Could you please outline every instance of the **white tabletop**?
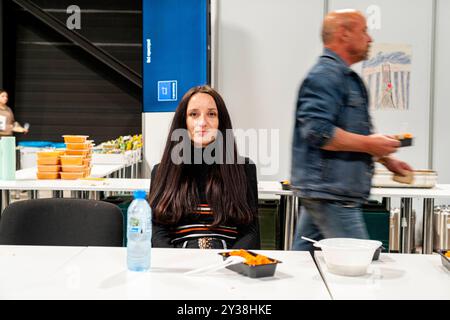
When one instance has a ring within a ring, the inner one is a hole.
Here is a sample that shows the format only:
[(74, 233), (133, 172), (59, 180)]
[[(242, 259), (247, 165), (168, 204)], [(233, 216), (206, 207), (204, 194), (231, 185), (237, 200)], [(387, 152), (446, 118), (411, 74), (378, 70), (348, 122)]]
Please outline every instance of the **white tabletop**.
[(48, 279), (49, 279), (72, 258), (84, 250), (86, 248), (74, 247), (39, 247), (17, 246), (0, 246), (0, 300), (7, 299), (14, 296), (18, 297), (29, 288), (38, 287)]
[[(310, 255), (306, 252), (282, 251), (261, 251), (268, 256), (280, 260), (284, 263), (278, 264), (274, 277), (254, 279), (243, 276), (227, 269), (223, 269), (206, 275), (183, 275), (188, 271), (203, 266), (220, 262), (221, 258), (215, 250), (181, 249), (152, 249), (152, 267), (151, 272), (140, 273), (130, 272), (126, 270), (126, 248), (101, 248), (90, 247), (73, 255), (72, 259), (57, 270), (53, 275), (42, 280), (32, 282), (25, 288), (5, 292), (2, 298), (33, 299), (150, 299), (191, 300), (264, 299), (270, 300), (283, 299), (330, 299), (330, 296)], [(4, 270), (4, 263), (0, 264), (0, 274), (3, 274), (8, 287), (12, 287), (17, 278), (21, 278), (21, 272), (16, 272), (5, 262), (10, 274), (6, 277)], [(42, 278), (38, 272), (34, 272), (35, 278)], [(42, 259), (48, 259), (45, 255)]]
[(393, 254), (381, 253), (379, 260), (372, 262), (366, 275), (357, 277), (342, 276), (333, 274), (328, 271), (321, 251), (316, 251), (315, 255), (333, 299), (359, 299), (363, 300), (368, 299), (443, 299), (450, 300), (450, 272), (442, 265), (440, 256), (436, 254), (430, 255), (408, 254)]

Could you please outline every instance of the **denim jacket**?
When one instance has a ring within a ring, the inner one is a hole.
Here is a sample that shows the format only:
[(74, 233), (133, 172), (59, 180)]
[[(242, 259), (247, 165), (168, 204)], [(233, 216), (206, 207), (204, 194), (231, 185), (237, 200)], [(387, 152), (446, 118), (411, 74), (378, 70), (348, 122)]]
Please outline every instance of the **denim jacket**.
[(372, 135), (372, 124), (368, 109), (368, 95), (363, 81), (339, 56), (329, 49), (325, 49), (323, 54), (304, 80), (299, 91), (297, 104), (292, 153), (291, 182), (294, 189), (300, 197), (309, 198), (326, 199), (362, 203), (369, 197), (374, 166), (371, 154), (355, 152), (342, 152), (328, 151), (321, 149), (332, 138), (337, 127), (349, 132), (364, 135)]

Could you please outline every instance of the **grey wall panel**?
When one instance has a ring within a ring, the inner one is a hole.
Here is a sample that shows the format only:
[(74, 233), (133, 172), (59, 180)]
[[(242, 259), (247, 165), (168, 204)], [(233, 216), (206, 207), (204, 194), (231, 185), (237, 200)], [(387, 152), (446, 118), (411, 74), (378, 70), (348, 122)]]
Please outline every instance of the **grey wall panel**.
[[(218, 51), (216, 55), (217, 88), (223, 95), (231, 114), (234, 127), (244, 129), (279, 130), (279, 136), (272, 145), (272, 150), (265, 150), (264, 145), (269, 146), (263, 134), (259, 134), (259, 138), (264, 141), (255, 152), (245, 152), (257, 163), (259, 180), (274, 180), (290, 178), (290, 157), (295, 105), (298, 88), (307, 71), (312, 67), (321, 51), (320, 30), (324, 7), (324, 1), (311, 0), (218, 0), (217, 37)], [(263, 156), (268, 152), (272, 157)]]

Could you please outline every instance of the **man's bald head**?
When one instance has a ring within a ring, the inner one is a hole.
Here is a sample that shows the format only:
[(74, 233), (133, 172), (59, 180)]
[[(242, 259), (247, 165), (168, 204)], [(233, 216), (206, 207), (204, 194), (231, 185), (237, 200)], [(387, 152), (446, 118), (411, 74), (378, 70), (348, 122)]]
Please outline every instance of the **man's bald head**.
[(335, 35), (343, 29), (346, 30), (351, 30), (358, 21), (365, 20), (364, 15), (359, 11), (351, 9), (347, 9), (345, 10), (341, 10), (330, 12), (325, 18), (323, 22), (322, 29), (322, 40), (324, 45), (328, 45), (335, 41), (336, 39)]

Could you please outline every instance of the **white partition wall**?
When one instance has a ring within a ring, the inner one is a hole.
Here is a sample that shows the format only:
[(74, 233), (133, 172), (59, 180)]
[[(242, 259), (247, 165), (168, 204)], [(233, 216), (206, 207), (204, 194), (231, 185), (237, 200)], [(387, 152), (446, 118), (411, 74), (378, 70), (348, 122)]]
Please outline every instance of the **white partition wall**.
[(143, 117), (144, 145), (144, 170), (143, 174), (145, 178), (149, 178), (152, 169), (154, 165), (160, 162), (162, 156), (172, 120), (174, 113), (172, 112), (162, 112), (160, 113), (144, 113)]
[[(321, 53), (320, 30), (324, 8), (324, 1), (315, 0), (218, 0), (217, 22), (218, 24), (216, 64), (217, 78), (217, 88), (224, 98), (231, 115), (234, 128), (257, 130), (258, 148), (249, 147), (249, 138), (246, 149), (243, 143), (238, 144), (241, 152), (249, 156), (257, 163), (259, 180), (267, 180), (290, 179), (290, 154), (294, 121), (294, 114), (297, 91), (302, 79)], [(271, 143), (266, 141), (273, 141), (271, 150), (266, 147)], [(267, 140), (262, 130), (268, 130)]]
[(435, 50), (436, 54), (435, 75), (435, 87), (434, 130), (433, 167), (439, 174), (438, 179), (439, 183), (450, 184), (450, 80), (449, 82), (450, 69), (450, 1), (446, 0), (437, 0), (436, 35), (436, 46)]

